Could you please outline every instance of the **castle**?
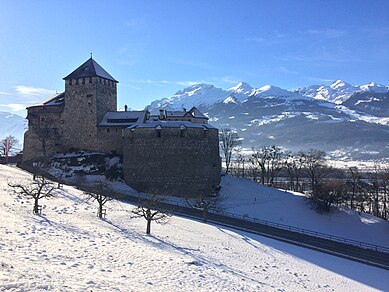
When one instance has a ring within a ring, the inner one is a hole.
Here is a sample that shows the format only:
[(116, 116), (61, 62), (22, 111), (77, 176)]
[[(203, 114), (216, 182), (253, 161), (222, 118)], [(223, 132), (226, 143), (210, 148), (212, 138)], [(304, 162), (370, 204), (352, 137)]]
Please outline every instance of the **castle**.
[(221, 165), (219, 149), (218, 129), (207, 123), (209, 119), (194, 107), (189, 110), (176, 111), (160, 110), (159, 114), (151, 115), (148, 110), (138, 111), (127, 111), (127, 105), (124, 111), (117, 111), (117, 81), (108, 73), (92, 57), (65, 77), (65, 90), (38, 104), (27, 108), (28, 129), (24, 136), (23, 163), (26, 163), (50, 157), (58, 153), (80, 150), (85, 150), (104, 153), (112, 153), (123, 156), (123, 175), (126, 183), (138, 191), (157, 194), (194, 197), (209, 193), (220, 183)]

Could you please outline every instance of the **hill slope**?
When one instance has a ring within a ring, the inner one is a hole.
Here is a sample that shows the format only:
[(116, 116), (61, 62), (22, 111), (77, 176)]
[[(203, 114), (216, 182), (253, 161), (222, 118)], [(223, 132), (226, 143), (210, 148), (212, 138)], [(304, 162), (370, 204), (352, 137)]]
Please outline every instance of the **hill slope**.
[(110, 203), (107, 220), (98, 220), (95, 216), (95, 206), (81, 199), (78, 191), (68, 187), (56, 198), (49, 201), (42, 201), (44, 207), (43, 216), (35, 216), (30, 213), (31, 203), (4, 191), (5, 182), (10, 179), (24, 181), (31, 176), (19, 170), (0, 165), (0, 192), (1, 196), (0, 213), (1, 218), (8, 218), (0, 220), (0, 247), (2, 256), (0, 260), (0, 289), (45, 291), (50, 290), (137, 291), (142, 290), (165, 291), (277, 291), (315, 290), (320, 291), (341, 290), (372, 291), (376, 289), (383, 290), (389, 286), (389, 272), (368, 266), (245, 233), (173, 217), (166, 226), (152, 225), (153, 236), (145, 236), (144, 232), (145, 224), (143, 220), (130, 219), (131, 206)]

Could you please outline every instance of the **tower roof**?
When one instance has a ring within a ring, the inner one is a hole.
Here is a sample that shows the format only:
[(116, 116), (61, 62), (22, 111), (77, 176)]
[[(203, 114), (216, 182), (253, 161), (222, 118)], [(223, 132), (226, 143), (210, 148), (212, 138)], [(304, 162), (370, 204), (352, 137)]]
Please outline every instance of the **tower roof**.
[(118, 81), (116, 80), (107, 72), (91, 57), (84, 63), (71, 73), (62, 79), (65, 79), (63, 80), (76, 79), (86, 77), (101, 77), (115, 82), (118, 83)]

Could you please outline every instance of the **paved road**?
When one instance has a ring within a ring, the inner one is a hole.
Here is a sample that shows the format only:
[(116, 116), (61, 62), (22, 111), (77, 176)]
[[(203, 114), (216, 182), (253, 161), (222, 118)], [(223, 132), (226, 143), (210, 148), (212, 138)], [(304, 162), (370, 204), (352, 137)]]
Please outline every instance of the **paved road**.
[[(213, 213), (208, 213), (208, 222), (215, 223), (219, 225), (252, 233), (268, 237), (285, 242), (344, 258), (358, 262), (389, 270), (389, 253), (384, 253), (362, 248), (356, 246), (303, 234), (266, 225)], [(160, 203), (162, 208), (167, 209), (174, 214), (192, 218), (202, 220), (202, 211), (191, 208), (167, 204), (168, 203)], [(125, 202), (134, 203), (138, 203), (140, 198), (128, 195), (117, 195), (117, 199)]]

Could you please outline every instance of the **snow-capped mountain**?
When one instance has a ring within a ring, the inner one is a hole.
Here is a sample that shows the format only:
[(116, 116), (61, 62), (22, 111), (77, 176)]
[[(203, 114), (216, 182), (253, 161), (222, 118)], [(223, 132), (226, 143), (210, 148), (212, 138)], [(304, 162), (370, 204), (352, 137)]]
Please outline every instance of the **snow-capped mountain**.
[(337, 104), (341, 104), (350, 98), (354, 93), (359, 92), (366, 92), (385, 93), (389, 92), (388, 87), (381, 85), (372, 82), (365, 85), (359, 86), (354, 86), (341, 80), (337, 80), (328, 86), (322, 85), (314, 85), (302, 88), (297, 89), (296, 92), (304, 96), (309, 97), (320, 100), (323, 100)]
[(172, 97), (159, 100), (152, 102), (149, 108), (155, 110), (160, 109), (158, 108), (177, 109), (187, 108), (189, 109), (193, 106), (206, 105), (210, 105), (221, 100), (223, 100), (229, 96), (231, 92), (224, 91), (223, 89), (214, 87), (213, 85), (205, 84), (197, 84), (190, 87), (184, 89), (175, 93)]
[(25, 129), (26, 131), (27, 124), (27, 120), (22, 117), (18, 115), (6, 112), (0, 112), (0, 139), (2, 139), (10, 135), (11, 135), (17, 138), (21, 144), (23, 144), (23, 140)]
[(248, 148), (274, 144), (295, 151), (312, 147), (324, 150), (340, 159), (376, 159), (389, 157), (389, 91), (387, 87), (373, 83), (360, 86), (354, 86), (339, 80), (328, 86), (315, 85), (292, 91), (269, 85), (258, 88), (254, 88), (243, 82), (227, 90), (204, 84), (196, 85), (178, 92), (173, 96), (152, 103), (148, 108), (153, 112), (157, 112), (159, 108), (179, 109), (196, 106), (210, 118), (210, 123), (220, 128), (235, 128), (243, 139), (243, 146)]

